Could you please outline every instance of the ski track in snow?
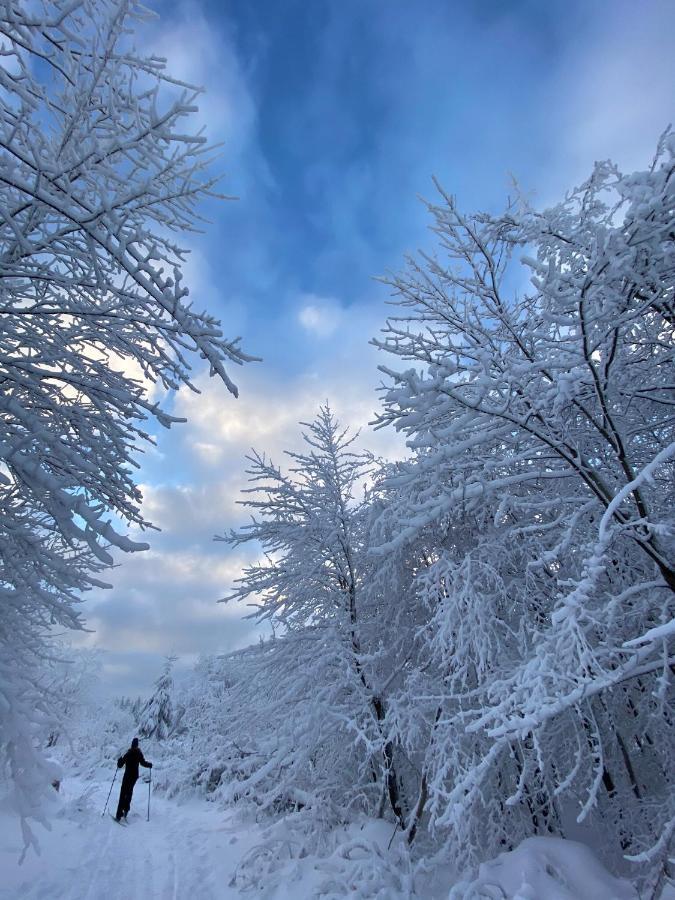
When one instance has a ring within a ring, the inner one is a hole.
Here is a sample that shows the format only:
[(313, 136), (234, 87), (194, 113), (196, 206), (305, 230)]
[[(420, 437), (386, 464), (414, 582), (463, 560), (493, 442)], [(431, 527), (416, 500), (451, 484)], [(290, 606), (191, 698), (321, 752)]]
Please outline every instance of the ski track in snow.
[(242, 857), (258, 838), (257, 829), (236, 826), (232, 814), (200, 800), (183, 805), (153, 795), (150, 822), (146, 821), (147, 787), (140, 782), (136, 789), (128, 826), (120, 828), (108, 815), (100, 816), (108, 789), (101, 785), (81, 813), (82, 822), (73, 815), (52, 819), (52, 832), (35, 827), (42, 850), (40, 857), (30, 850), (23, 866), (17, 865), (21, 843), (17, 821), (3, 814), (0, 844), (0, 900), (142, 900), (227, 900), (241, 897), (241, 893), (228, 885), (234, 870)]

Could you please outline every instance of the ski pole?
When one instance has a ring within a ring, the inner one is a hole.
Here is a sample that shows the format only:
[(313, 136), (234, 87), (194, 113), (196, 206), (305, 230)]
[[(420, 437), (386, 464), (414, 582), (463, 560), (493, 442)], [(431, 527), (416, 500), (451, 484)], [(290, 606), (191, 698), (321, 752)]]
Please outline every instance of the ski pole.
[(117, 772), (116, 768), (109, 792), (102, 815), (102, 817), (104, 816), (107, 810), (107, 808), (110, 796), (111, 795), (113, 786), (116, 779)]
[(148, 785), (149, 786), (148, 795), (148, 801), (147, 820), (149, 823), (150, 817), (150, 795), (151, 787), (152, 773), (152, 769), (150, 769)]

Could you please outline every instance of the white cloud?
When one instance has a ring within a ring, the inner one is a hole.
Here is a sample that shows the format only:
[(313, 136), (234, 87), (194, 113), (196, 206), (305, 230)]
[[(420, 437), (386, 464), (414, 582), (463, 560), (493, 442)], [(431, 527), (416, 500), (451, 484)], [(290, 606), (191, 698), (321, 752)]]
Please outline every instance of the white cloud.
[(312, 294), (304, 294), (301, 299), (302, 305), (297, 314), (298, 320), (305, 330), (320, 338), (325, 338), (334, 334), (342, 322), (345, 312), (339, 303), (331, 298), (322, 297)]
[(218, 603), (228, 592), (248, 560), (246, 554), (229, 552), (222, 544), (211, 547), (190, 548), (182, 552), (154, 549), (127, 559), (112, 575), (113, 590), (98, 593), (89, 606), (86, 623), (94, 632), (79, 637), (77, 644), (102, 648), (117, 653), (154, 653), (159, 657), (173, 651), (180, 655), (204, 652), (225, 652), (255, 639), (257, 627), (243, 618), (249, 610), (239, 605)]
[(198, 99), (199, 111), (195, 120), (205, 127), (209, 139), (225, 143), (228, 158), (241, 155), (253, 139), (257, 120), (256, 108), (233, 43), (221, 23), (208, 20), (194, 3), (182, 3), (172, 7), (171, 14), (162, 16), (151, 38), (150, 52), (167, 59), (167, 71), (173, 78), (206, 90)]
[(384, 310), (378, 307), (341, 310), (340, 340), (331, 345), (330, 353), (318, 355), (309, 368), (292, 378), (268, 365), (245, 371), (240, 379), (241, 395), (235, 403), (225, 396), (221, 383), (204, 375), (196, 380), (199, 394), (181, 388), (176, 401), (176, 414), (187, 418), (189, 423), (183, 437), (200, 466), (231, 473), (239, 479), (239, 488), (243, 486), (245, 463), (244, 457), (251, 448), (264, 452), (278, 462), (282, 461), (284, 449), (297, 449), (301, 443), (299, 422), (312, 421), (319, 406), (328, 402), (337, 417), (344, 425), (361, 430), (361, 445), (387, 458), (399, 458), (403, 453), (403, 439), (390, 428), (376, 432), (368, 426), (380, 404), (375, 389), (381, 380), (376, 364), (384, 361), (382, 354), (368, 344), (370, 336), (376, 334), (385, 317)]

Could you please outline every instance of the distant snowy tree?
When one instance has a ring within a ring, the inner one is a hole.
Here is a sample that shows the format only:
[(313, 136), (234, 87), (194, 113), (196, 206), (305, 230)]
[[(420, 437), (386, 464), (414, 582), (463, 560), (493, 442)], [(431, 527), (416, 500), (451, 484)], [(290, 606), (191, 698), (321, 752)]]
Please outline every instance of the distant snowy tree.
[[(49, 747), (49, 753), (67, 772), (90, 778), (96, 778), (101, 766), (112, 768), (124, 748), (128, 747), (132, 738), (136, 733), (136, 725), (129, 706), (129, 698), (103, 698), (87, 688), (87, 680), (66, 711), (60, 707), (56, 718), (60, 729), (58, 740)], [(81, 666), (74, 652), (75, 665)]]
[[(432, 827), (453, 831), (460, 847), (484, 853), (490, 842), (508, 841), (508, 829), (559, 829), (558, 804), (574, 802), (580, 823), (600, 804), (624, 848), (661, 847), (674, 812), (672, 687), (675, 598), (675, 305), (675, 137), (667, 133), (649, 170), (624, 177), (611, 163), (598, 164), (589, 180), (556, 206), (541, 212), (516, 204), (500, 216), (462, 214), (450, 196), (431, 206), (439, 253), (410, 260), (407, 272), (392, 281), (402, 313), (389, 321), (378, 346), (413, 368), (382, 368), (393, 381), (385, 396), (381, 424), (391, 423), (406, 434), (415, 455), (398, 468), (381, 521), (388, 531), (377, 552), (383, 557), (435, 531), (428, 562), (416, 575), (417, 591), (431, 618), (424, 633), (429, 663), (410, 675), (410, 709), (423, 714), (432, 745), (425, 776)], [(532, 285), (521, 287), (512, 257), (519, 248)]]
[(44, 660), (45, 670), (39, 681), (41, 696), (48, 698), (57, 726), (50, 734), (46, 746), (52, 747), (62, 740), (64, 733), (67, 740), (72, 736), (70, 732), (72, 723), (91, 709), (94, 704), (93, 697), (100, 682), (102, 663), (100, 653), (96, 650), (78, 649), (54, 643), (51, 649), (51, 655)]
[(130, 703), (129, 709), (136, 722), (138, 722), (140, 712), (144, 704), (143, 703), (142, 697), (138, 696)]
[(0, 70), (0, 419), (0, 588), (3, 598), (0, 616), (0, 726), (3, 758), (18, 790), (16, 800), (23, 817), (38, 814), (35, 789), (51, 780), (35, 753), (34, 722), (48, 712), (31, 675), (42, 647), (41, 636), (54, 626), (79, 629), (78, 592), (101, 584), (99, 573), (112, 562), (109, 546), (128, 553), (148, 546), (124, 535), (124, 523), (144, 527), (140, 492), (133, 478), (136, 451), (151, 438), (150, 428), (176, 421), (153, 397), (154, 386), (171, 390), (190, 383), (190, 357), (195, 354), (236, 394), (224, 365), (247, 360), (235, 343), (224, 338), (219, 321), (193, 308), (181, 275), (186, 251), (177, 243), (198, 224), (197, 203), (214, 194), (214, 178), (209, 173), (212, 152), (202, 133), (190, 128), (199, 90), (171, 79), (161, 59), (135, 51), (130, 36), (136, 23), (149, 15), (133, 0), (40, 0), (32, 4), (4, 4), (0, 12), (4, 62)]
[(153, 738), (160, 741), (166, 739), (172, 730), (174, 719), (174, 704), (173, 700), (174, 684), (172, 674), (173, 666), (178, 658), (170, 655), (166, 661), (163, 673), (155, 683), (155, 689), (152, 695), (138, 713), (138, 732), (140, 736)]
[(230, 655), (202, 658), (177, 688), (175, 696), (175, 714), (162, 770), (158, 775), (158, 786), (164, 787), (170, 795), (190, 795), (196, 791), (213, 799), (215, 794), (223, 795), (238, 778), (237, 762), (244, 753), (231, 726), (232, 708), (231, 690), (235, 679), (243, 673), (235, 654)]

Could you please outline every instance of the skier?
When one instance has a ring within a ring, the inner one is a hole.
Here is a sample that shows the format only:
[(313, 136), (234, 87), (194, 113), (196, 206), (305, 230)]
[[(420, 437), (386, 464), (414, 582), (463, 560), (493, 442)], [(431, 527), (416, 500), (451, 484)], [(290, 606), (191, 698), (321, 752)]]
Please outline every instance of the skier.
[(122, 782), (117, 811), (115, 818), (118, 823), (122, 817), (126, 820), (130, 805), (135, 784), (139, 776), (139, 764), (147, 768), (152, 768), (152, 763), (146, 761), (138, 745), (138, 738), (134, 737), (131, 746), (123, 756), (119, 758), (117, 764), (118, 768), (126, 767)]

